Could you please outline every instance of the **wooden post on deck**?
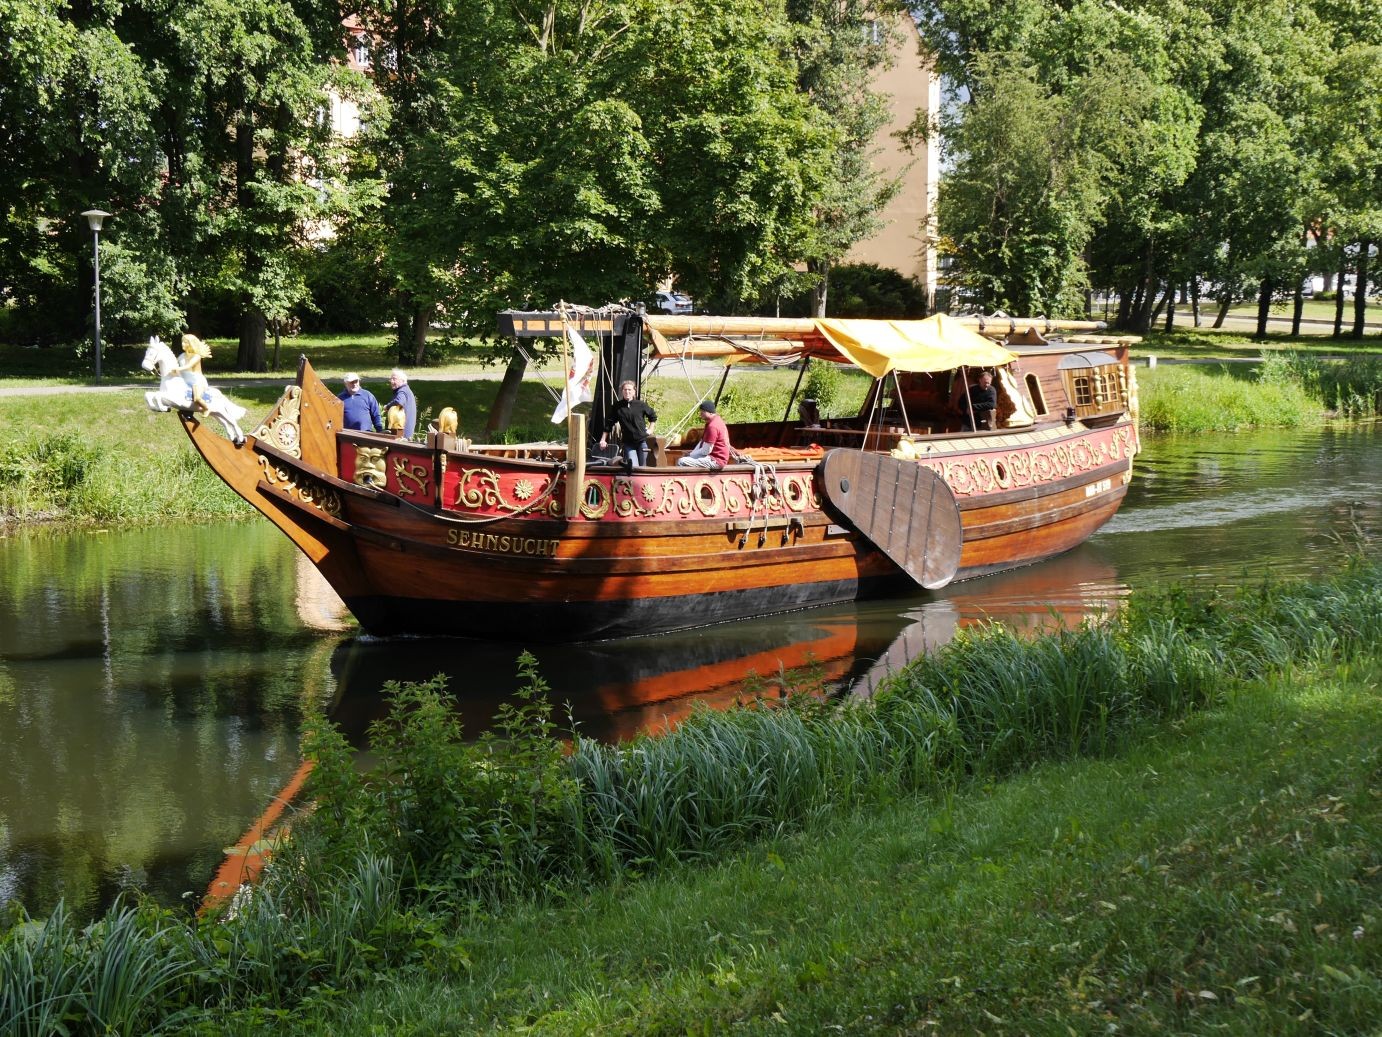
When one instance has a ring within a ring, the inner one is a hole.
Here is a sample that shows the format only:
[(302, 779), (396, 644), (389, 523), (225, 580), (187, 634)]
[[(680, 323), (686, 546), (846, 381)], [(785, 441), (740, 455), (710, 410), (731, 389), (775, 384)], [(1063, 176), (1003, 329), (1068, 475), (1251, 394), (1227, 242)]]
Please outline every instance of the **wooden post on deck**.
[(586, 466), (586, 415), (582, 413), (573, 413), (569, 416), (567, 453), (568, 465), (564, 509), (564, 513), (569, 520), (579, 515), (582, 501)]

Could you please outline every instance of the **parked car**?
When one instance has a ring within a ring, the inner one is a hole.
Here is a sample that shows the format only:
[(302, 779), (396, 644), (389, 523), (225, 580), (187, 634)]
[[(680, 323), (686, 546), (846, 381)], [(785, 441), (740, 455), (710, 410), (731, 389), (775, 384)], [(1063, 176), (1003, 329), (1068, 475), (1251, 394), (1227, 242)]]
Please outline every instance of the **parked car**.
[(686, 294), (674, 291), (658, 291), (652, 309), (658, 312), (677, 315), (688, 315), (694, 312), (693, 300)]

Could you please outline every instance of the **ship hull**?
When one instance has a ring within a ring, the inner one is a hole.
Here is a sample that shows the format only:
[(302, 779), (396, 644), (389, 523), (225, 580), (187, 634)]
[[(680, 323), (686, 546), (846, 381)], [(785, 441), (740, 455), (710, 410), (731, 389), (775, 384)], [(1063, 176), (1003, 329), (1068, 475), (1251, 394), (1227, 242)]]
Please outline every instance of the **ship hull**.
[[(244, 444), (236, 447), (188, 414), (182, 419), (192, 442), (227, 484), (276, 524), (320, 570), (367, 633), (438, 635), (533, 643), (599, 640), (692, 627), (917, 589), (896, 563), (834, 509), (820, 481), (820, 451), (762, 451), (760, 462), (709, 472), (674, 467), (626, 472), (611, 466), (585, 468), (578, 507), (566, 515), (566, 480), (577, 477), (565, 462), (518, 451), (457, 449), (449, 442), (414, 443), (341, 430), (329, 395), (305, 362), (297, 386)], [(1013, 433), (938, 440), (916, 461), (941, 477), (958, 511), (960, 532), (954, 579), (968, 579), (1041, 561), (1078, 545), (1117, 511), (1131, 474), (1137, 434), (1129, 421), (1095, 429), (1059, 424)]]

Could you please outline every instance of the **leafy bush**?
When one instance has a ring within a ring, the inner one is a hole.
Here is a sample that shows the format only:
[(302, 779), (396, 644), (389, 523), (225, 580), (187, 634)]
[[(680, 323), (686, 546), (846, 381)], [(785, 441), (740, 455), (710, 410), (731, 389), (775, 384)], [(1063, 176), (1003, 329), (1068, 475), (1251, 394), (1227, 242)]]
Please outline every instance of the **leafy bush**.
[(1346, 418), (1372, 418), (1382, 413), (1382, 358), (1374, 355), (1353, 357), (1347, 360), (1337, 360), (1296, 353), (1264, 354), (1259, 379), (1266, 384), (1297, 385), (1324, 406)]
[(1149, 429), (1184, 431), (1231, 431), (1251, 427), (1293, 427), (1323, 418), (1322, 407), (1296, 382), (1261, 378), (1250, 380), (1225, 367), (1214, 368), (1163, 365), (1151, 371), (1140, 372), (1138, 377), (1142, 424)]
[(805, 396), (816, 400), (822, 417), (837, 416), (836, 405), (841, 401), (841, 393), (844, 377), (840, 365), (816, 359), (812, 359), (805, 380)]
[(311, 301), (293, 311), (303, 332), (365, 332), (377, 330), (395, 315), (390, 312), (390, 290), (375, 255), (359, 243), (348, 240), (339, 240), (324, 247), (306, 251), (306, 279)]
[[(827, 314), (832, 317), (889, 319), (918, 318), (927, 316), (927, 299), (920, 282), (891, 269), (870, 263), (846, 263), (832, 267), (828, 277)], [(756, 311), (763, 315), (779, 314), (784, 317), (812, 316), (813, 294), (809, 287), (790, 295), (761, 301)]]

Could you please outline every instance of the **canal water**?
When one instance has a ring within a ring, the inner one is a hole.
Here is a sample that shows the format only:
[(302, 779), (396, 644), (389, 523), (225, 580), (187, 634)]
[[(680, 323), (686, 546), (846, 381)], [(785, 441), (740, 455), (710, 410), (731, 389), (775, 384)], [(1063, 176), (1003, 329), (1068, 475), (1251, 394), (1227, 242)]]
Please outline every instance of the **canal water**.
[[(361, 746), (370, 721), (382, 714), (381, 684), (446, 675), (469, 731), (479, 731), (518, 684), (515, 662), (522, 643), (498, 645), (439, 639), (373, 640), (356, 636), (319, 578), (268, 522), (22, 536), (0, 539), (0, 834), (0, 901), (19, 900), (32, 914), (46, 914), (61, 897), (81, 915), (97, 911), (126, 886), (147, 889), (166, 903), (197, 902), (224, 854), (296, 771), (302, 718), (325, 711)], [(614, 739), (670, 723), (699, 703), (722, 705), (757, 694), (777, 694), (783, 678), (820, 680), (844, 693), (866, 693), (888, 672), (966, 625), (990, 619), (1028, 628), (1073, 620), (1112, 607), (1133, 588), (1186, 580), (1218, 583), (1325, 574), (1382, 531), (1382, 437), (1377, 426), (1337, 426), (1320, 431), (1148, 438), (1121, 513), (1083, 546), (1051, 562), (909, 598), (820, 609), (675, 634), (582, 646), (533, 648), (554, 697), (589, 736)]]

